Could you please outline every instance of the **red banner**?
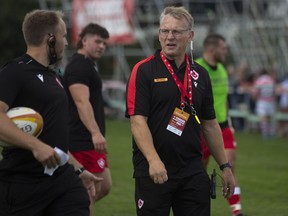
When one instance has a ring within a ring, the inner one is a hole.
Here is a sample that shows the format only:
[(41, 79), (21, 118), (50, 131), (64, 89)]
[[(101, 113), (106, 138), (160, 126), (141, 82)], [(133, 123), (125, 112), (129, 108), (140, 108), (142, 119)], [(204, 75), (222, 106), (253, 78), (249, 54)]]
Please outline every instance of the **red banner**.
[(128, 44), (133, 42), (134, 40), (132, 24), (132, 15), (134, 11), (134, 0), (74, 0), (72, 4), (71, 22), (72, 24), (72, 43), (76, 44), (79, 34), (84, 26), (91, 22), (97, 23), (102, 26), (106, 28), (109, 32), (110, 36), (109, 43), (112, 44)]

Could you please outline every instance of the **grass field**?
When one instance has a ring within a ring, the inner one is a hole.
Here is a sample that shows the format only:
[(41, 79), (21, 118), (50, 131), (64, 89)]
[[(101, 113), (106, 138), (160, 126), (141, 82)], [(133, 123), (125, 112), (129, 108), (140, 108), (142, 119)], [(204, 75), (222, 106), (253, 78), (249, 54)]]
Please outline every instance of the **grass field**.
[[(242, 133), (236, 132), (236, 138), (238, 143), (237, 174), (241, 187), (243, 213), (248, 216), (288, 216), (288, 143), (287, 139), (278, 139), (267, 141), (263, 141), (259, 135), (254, 133)], [(135, 216), (135, 209), (133, 201), (134, 186), (134, 182), (132, 178), (132, 164), (131, 159), (132, 155), (130, 127), (128, 121), (113, 121), (109, 120), (107, 123), (107, 137), (109, 148), (109, 165), (111, 170), (113, 182), (113, 187), (111, 193), (105, 198), (96, 204), (96, 209), (95, 216), (103, 215), (104, 216)], [(226, 201), (221, 196), (221, 186), (217, 190), (217, 196), (216, 200), (212, 200), (212, 205), (211, 216), (230, 216), (230, 210)], [(213, 168), (217, 168), (219, 173), (218, 167), (212, 159), (208, 171), (209, 175)], [(218, 183), (220, 186), (220, 178), (218, 178)]]
[[(287, 139), (277, 139), (264, 142), (258, 134), (240, 133), (236, 133), (236, 138), (238, 143), (237, 174), (241, 187), (243, 213), (248, 216), (288, 216), (288, 143)], [(132, 178), (132, 168), (131, 157), (132, 153), (131, 142), (131, 135), (128, 121), (107, 121), (107, 137), (109, 148), (109, 160), (113, 183), (113, 187), (111, 193), (105, 198), (96, 204), (96, 209), (95, 216), (101, 215), (110, 216), (135, 216), (135, 209), (133, 201), (134, 186), (134, 182)], [(221, 188), (217, 188), (217, 198), (212, 201), (212, 205), (211, 216), (230, 216), (230, 210), (226, 201), (221, 196)], [(212, 159), (207, 173), (211, 173), (213, 168), (218, 168)], [(220, 184), (220, 178), (218, 178), (218, 184)]]

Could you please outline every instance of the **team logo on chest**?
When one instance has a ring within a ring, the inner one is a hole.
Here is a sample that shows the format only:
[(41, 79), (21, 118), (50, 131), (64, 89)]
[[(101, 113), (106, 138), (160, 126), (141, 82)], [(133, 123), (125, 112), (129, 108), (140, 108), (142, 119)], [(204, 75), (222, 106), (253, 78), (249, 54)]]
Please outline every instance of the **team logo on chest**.
[(40, 82), (44, 82), (44, 79), (42, 74), (38, 74), (37, 77), (42, 81)]
[(193, 79), (196, 80), (199, 78), (199, 74), (194, 70), (190, 71), (190, 74)]
[(199, 83), (195, 81), (198, 80), (199, 76), (199, 75), (195, 70), (191, 70), (193, 71), (190, 71), (190, 75), (193, 79), (194, 80), (193, 83), (196, 88), (197, 88), (198, 84)]

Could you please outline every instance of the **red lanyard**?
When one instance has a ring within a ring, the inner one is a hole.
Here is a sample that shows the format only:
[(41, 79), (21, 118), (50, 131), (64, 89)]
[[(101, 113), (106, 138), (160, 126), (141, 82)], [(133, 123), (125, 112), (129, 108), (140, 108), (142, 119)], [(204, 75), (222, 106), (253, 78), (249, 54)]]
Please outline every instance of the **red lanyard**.
[[(176, 84), (181, 94), (181, 108), (183, 109), (185, 106), (185, 97), (187, 97), (189, 101), (189, 104), (192, 108), (192, 82), (190, 74), (190, 65), (189, 60), (187, 55), (185, 53), (186, 68), (185, 72), (184, 85), (183, 84), (176, 75), (172, 67), (172, 66), (164, 55), (162, 50), (160, 53), (160, 57), (161, 56), (163, 62), (170, 73)], [(188, 88), (188, 94), (187, 91), (187, 86)], [(188, 83), (187, 81), (188, 79)]]

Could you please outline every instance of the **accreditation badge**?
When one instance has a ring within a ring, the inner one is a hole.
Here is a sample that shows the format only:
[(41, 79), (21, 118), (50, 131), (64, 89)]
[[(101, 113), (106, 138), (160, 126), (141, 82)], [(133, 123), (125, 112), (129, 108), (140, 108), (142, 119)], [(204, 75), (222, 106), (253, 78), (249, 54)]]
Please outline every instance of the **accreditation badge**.
[(181, 136), (187, 122), (189, 118), (190, 114), (176, 107), (170, 120), (168, 125), (166, 129), (179, 136)]

